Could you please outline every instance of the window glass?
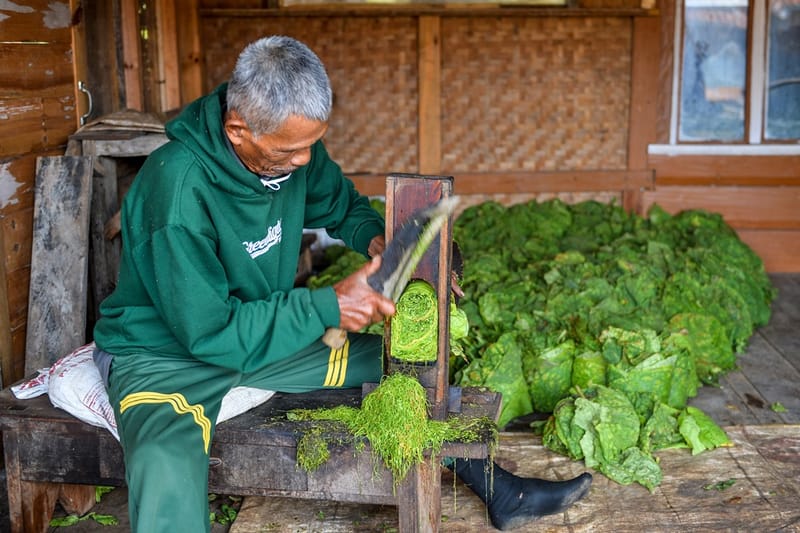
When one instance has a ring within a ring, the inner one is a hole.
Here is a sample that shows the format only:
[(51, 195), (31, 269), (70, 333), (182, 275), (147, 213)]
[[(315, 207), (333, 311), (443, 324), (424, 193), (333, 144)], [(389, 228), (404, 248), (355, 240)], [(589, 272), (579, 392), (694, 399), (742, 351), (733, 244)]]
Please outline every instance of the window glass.
[(800, 0), (778, 0), (770, 3), (769, 17), (768, 62), (768, 71), (766, 91), (766, 117), (764, 135), (767, 140), (784, 140), (800, 138)]
[(732, 142), (743, 141), (745, 137), (745, 108), (747, 64), (747, 39), (748, 11), (747, 0), (685, 0), (681, 93), (679, 124), (679, 141), (719, 141)]

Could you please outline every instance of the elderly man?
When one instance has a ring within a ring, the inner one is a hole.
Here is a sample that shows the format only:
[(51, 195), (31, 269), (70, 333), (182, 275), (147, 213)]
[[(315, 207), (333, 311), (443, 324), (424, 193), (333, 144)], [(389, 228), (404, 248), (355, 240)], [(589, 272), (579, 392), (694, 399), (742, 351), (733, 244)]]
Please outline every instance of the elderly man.
[[(95, 331), (95, 360), (106, 380), (124, 451), (132, 529), (140, 533), (209, 531), (207, 495), (209, 447), (223, 396), (236, 385), (288, 392), (350, 387), (380, 380), (382, 339), (357, 332), (395, 312), (394, 303), (371, 289), (365, 279), (378, 268), (384, 244), (384, 223), (327, 154), (321, 139), (327, 130), (332, 98), (329, 79), (318, 57), (305, 45), (291, 38), (276, 36), (255, 41), (241, 53), (229, 82), (189, 105), (166, 129), (170, 141), (149, 156), (126, 196), (122, 211), (122, 258), (117, 288), (103, 303)], [(450, 461), (449, 466), (486, 501), (493, 524), (500, 529), (514, 527), (543, 515), (561, 511), (586, 494), (592, 479), (589, 473), (564, 483), (520, 478), (480, 461)], [(293, 287), (303, 228), (322, 228), (354, 249), (376, 259), (332, 287), (313, 290)], [(345, 348), (333, 352), (319, 339), (330, 326), (350, 331)]]

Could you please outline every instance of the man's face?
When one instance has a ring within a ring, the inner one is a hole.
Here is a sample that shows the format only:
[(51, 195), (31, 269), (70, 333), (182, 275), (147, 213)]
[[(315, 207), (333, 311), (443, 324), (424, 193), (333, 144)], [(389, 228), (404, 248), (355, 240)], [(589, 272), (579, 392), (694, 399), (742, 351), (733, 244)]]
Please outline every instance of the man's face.
[(294, 115), (290, 116), (278, 130), (272, 133), (256, 137), (241, 119), (233, 112), (225, 121), (225, 129), (237, 155), (249, 170), (264, 178), (274, 178), (286, 175), (309, 162), (311, 154), (311, 146), (327, 132), (328, 123), (308, 119)]

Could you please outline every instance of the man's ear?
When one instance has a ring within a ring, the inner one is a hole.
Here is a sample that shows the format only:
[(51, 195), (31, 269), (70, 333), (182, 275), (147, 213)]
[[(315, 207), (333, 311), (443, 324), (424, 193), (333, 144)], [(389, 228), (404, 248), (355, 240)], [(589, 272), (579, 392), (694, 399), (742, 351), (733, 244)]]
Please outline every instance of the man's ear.
[(247, 123), (235, 112), (227, 112), (225, 118), (224, 123), (224, 127), (226, 134), (232, 145), (237, 146), (241, 145), (244, 137), (248, 131)]

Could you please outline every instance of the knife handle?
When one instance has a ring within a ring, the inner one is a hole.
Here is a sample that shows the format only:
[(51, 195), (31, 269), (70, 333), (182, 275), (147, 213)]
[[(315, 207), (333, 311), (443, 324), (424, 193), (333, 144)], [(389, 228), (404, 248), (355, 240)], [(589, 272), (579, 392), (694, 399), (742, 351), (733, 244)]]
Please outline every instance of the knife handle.
[(332, 349), (341, 349), (344, 345), (347, 339), (347, 332), (343, 329), (331, 327), (327, 329), (322, 337), (322, 342)]

